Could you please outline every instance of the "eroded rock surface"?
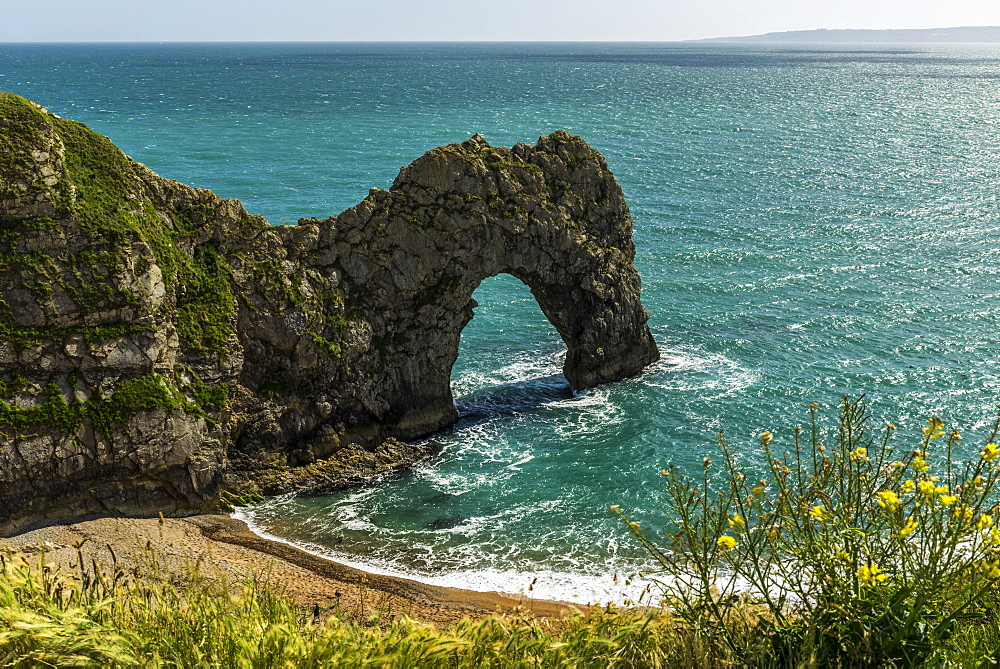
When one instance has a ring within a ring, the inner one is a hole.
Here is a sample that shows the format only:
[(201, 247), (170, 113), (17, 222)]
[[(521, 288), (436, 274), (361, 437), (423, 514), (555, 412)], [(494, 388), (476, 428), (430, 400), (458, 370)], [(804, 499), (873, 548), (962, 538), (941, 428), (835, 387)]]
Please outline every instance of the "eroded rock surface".
[(492, 147), (481, 137), (432, 150), (402, 170), (389, 191), (374, 189), (362, 203), (327, 220), (304, 219), (294, 226), (271, 226), (235, 202), (158, 176), (120, 153), (109, 140), (16, 96), (0, 93), (0, 535), (46, 520), (104, 514), (179, 514), (218, 508), (221, 492), (261, 478), (299, 488), (296, 466), (314, 478), (305, 488), (326, 489), (407, 464), (427, 451), (398, 442), (435, 432), (456, 420), (449, 382), (461, 331), (473, 316), (473, 290), (487, 277), (506, 272), (526, 283), (568, 347), (564, 374), (577, 389), (634, 375), (659, 357), (640, 298), (640, 280), (633, 264), (632, 224), (623, 194), (601, 155), (577, 137), (558, 131), (532, 146)]

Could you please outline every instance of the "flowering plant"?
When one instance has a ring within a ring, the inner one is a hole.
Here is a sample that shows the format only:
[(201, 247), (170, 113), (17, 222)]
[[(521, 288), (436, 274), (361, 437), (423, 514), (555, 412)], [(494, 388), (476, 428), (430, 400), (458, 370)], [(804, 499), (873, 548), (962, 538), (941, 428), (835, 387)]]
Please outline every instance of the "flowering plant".
[[(663, 567), (657, 578), (671, 607), (690, 624), (729, 644), (734, 639), (766, 639), (767, 646), (729, 649), (748, 662), (757, 653), (796, 666), (805, 652), (809, 662), (844, 664), (923, 664), (935, 657), (959, 620), (980, 614), (1000, 575), (1000, 531), (996, 525), (1000, 451), (996, 441), (1000, 418), (976, 458), (961, 464), (953, 458), (962, 436), (931, 417), (918, 442), (897, 450), (891, 445), (896, 428), (890, 423), (877, 438), (867, 424), (870, 418), (863, 400), (841, 402), (836, 435), (828, 446), (822, 441), (815, 403), (810, 406), (811, 430), (795, 429), (788, 450), (776, 450), (777, 436), (765, 431), (759, 439), (764, 458), (762, 471), (749, 473), (733, 446), (720, 435), (721, 471), (715, 472), (706, 457), (700, 482), (671, 468), (661, 471), (667, 484), (669, 529), (664, 542), (632, 522), (627, 527)], [(735, 633), (734, 625), (764, 626), (761, 634)], [(749, 604), (762, 615), (735, 615)]]

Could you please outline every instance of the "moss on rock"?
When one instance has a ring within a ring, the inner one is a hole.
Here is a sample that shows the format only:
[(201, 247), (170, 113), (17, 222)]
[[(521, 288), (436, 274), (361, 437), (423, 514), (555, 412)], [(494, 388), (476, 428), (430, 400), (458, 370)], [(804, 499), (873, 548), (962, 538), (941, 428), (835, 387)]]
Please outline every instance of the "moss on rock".
[(0, 92), (0, 200), (13, 199), (25, 194), (29, 189), (35, 180), (37, 162), (32, 153), (45, 143), (45, 134), (51, 127), (51, 116), (38, 106), (18, 96)]
[[(0, 399), (0, 432), (21, 431), (34, 427), (56, 428), (67, 435), (74, 435), (87, 419), (108, 438), (112, 438), (114, 429), (123, 427), (128, 420), (139, 413), (161, 409), (169, 412), (178, 411), (201, 416), (205, 415), (201, 403), (191, 402), (169, 378), (157, 373), (118, 382), (113, 394), (106, 398), (98, 396), (84, 402), (74, 399), (68, 403), (63, 392), (55, 381), (50, 381), (42, 391), (45, 401), (33, 406), (21, 407)], [(201, 392), (207, 406), (216, 406), (220, 399), (224, 405), (224, 398), (218, 393), (205, 393), (202, 387)]]
[[(198, 238), (212, 213), (212, 204), (195, 201), (161, 216), (165, 204), (147, 185), (152, 173), (123, 154), (107, 137), (97, 134), (83, 124), (57, 117), (13, 94), (0, 92), (0, 200), (12, 200), (31, 190), (47, 190), (46, 201), (51, 204), (53, 216), (17, 217), (15, 205), (0, 208), (0, 280), (8, 282), (15, 273), (41, 297), (51, 294), (53, 280), (59, 280), (81, 313), (136, 306), (134, 297), (117, 284), (115, 276), (123, 271), (129, 250), (141, 245), (150, 248), (164, 283), (176, 303), (179, 333), (184, 342), (197, 350), (228, 353), (227, 344), (233, 334), (234, 300), (228, 261)], [(88, 238), (85, 252), (77, 254), (72, 246), (57, 254), (22, 250), (21, 245), (27, 234), (47, 232), (64, 224), (77, 225)], [(38, 156), (42, 156), (55, 174), (48, 178), (38, 171)], [(51, 158), (56, 152), (61, 154), (59, 162)], [(43, 335), (37, 328), (32, 337)]]

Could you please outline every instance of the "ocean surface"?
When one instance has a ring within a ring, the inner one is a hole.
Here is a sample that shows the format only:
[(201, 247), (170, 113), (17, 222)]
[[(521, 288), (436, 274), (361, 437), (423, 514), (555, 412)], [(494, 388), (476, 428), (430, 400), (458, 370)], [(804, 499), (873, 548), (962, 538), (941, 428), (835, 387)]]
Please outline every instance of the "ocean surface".
[(632, 598), (646, 583), (628, 576), (649, 562), (607, 507), (614, 503), (652, 529), (662, 524), (662, 468), (671, 463), (695, 472), (722, 429), (751, 465), (759, 460), (755, 435), (766, 428), (785, 443), (814, 400), (831, 419), (841, 396), (867, 394), (876, 424), (896, 422), (901, 446), (916, 442), (923, 420), (934, 414), (962, 430), (971, 455), (991, 425), (1000, 391), (1000, 46), (897, 45), (537, 44), (0, 44), (0, 89), (15, 92), (111, 137), (125, 152), (163, 175), (237, 199), (276, 225), (338, 213), (364, 198), (370, 187), (388, 188), (400, 167), (429, 149), (482, 133), (492, 144), (509, 145), (563, 128), (582, 136), (603, 153), (631, 203), (644, 300), (664, 359), (640, 377), (574, 394), (560, 373), (564, 348), (524, 285), (506, 275), (485, 281), (474, 295), (481, 305), (464, 334), (452, 379), (462, 417), (454, 429), (432, 436), (442, 454), (405, 474), (331, 497), (271, 499), (241, 512), (257, 530), (368, 569), (443, 584), (589, 602)]

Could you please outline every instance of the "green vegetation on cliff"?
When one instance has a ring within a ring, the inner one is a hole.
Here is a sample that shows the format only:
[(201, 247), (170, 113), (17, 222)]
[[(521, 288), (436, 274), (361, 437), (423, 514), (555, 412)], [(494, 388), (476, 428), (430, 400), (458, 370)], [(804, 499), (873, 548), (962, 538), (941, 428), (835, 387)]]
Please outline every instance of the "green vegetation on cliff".
[[(131, 417), (141, 412), (160, 409), (170, 412), (179, 411), (198, 416), (206, 416), (206, 410), (220, 410), (229, 396), (226, 387), (210, 387), (196, 379), (191, 388), (195, 401), (189, 400), (174, 381), (160, 374), (152, 374), (119, 382), (111, 396), (106, 398), (96, 396), (86, 401), (74, 399), (68, 403), (62, 391), (55, 382), (50, 382), (42, 391), (46, 401), (29, 407), (20, 407), (0, 399), (0, 436), (7, 430), (21, 431), (40, 426), (53, 427), (67, 435), (73, 435), (85, 420), (89, 420), (94, 427), (110, 438), (114, 428), (122, 428)], [(0, 382), (0, 397), (4, 396), (5, 382)]]
[[(55, 283), (70, 296), (80, 314), (143, 306), (136, 296), (118, 285), (117, 276), (131, 271), (126, 265), (137, 246), (148, 246), (174, 301), (161, 316), (173, 317), (183, 344), (196, 351), (226, 353), (228, 339), (233, 335), (234, 301), (229, 265), (216, 248), (198, 239), (205, 224), (204, 203), (190, 201), (198, 192), (176, 185), (191, 197), (170, 203), (159, 201), (146, 184), (147, 170), (126, 157), (108, 138), (93, 132), (85, 125), (48, 114), (23, 98), (0, 91), (0, 201), (9, 200), (7, 210), (17, 209), (9, 203), (26, 194), (42, 193), (54, 210), (52, 216), (20, 218), (0, 213), (0, 277), (6, 285), (24, 284), (39, 300), (51, 296)], [(93, 242), (84, 254), (74, 254), (73, 239), (68, 239), (66, 252), (53, 257), (35, 254), (17, 246), (26, 237), (76, 223)], [(19, 344), (61, 336), (66, 333), (19, 327), (9, 310), (0, 301), (0, 336)]]
[(36, 179), (35, 163), (31, 154), (32, 147), (43, 145), (45, 131), (49, 126), (49, 116), (23, 98), (11, 94), (0, 92), (0, 200), (13, 199), (23, 192), (14, 185), (20, 183), (29, 184)]
[(0, 321), (0, 339), (4, 339), (20, 347), (36, 346), (45, 341), (65, 342), (74, 337), (80, 336), (86, 344), (91, 345), (112, 339), (126, 337), (137, 334), (150, 332), (151, 328), (147, 325), (127, 324), (88, 327), (84, 326), (73, 326), (62, 328), (29, 328), (13, 326), (8, 322)]
[[(340, 356), (345, 345), (344, 336), (359, 314), (358, 310), (346, 308), (344, 291), (339, 288), (329, 288), (326, 280), (315, 272), (298, 269), (290, 273), (285, 270), (282, 260), (277, 258), (255, 259), (243, 257), (242, 261), (252, 274), (253, 283), (258, 293), (275, 303), (300, 310), (305, 317), (305, 331), (312, 341), (332, 356)], [(260, 389), (262, 393), (269, 394), (283, 384), (279, 380), (270, 379)], [(275, 393), (281, 395), (301, 393), (306, 389), (299, 388)], [(252, 303), (246, 303), (249, 309), (255, 309)]]
[(165, 284), (176, 291), (177, 329), (184, 343), (199, 350), (224, 352), (232, 329), (234, 301), (226, 263), (212, 246), (195, 246), (192, 254), (184, 251), (182, 244), (189, 243), (199, 227), (187, 216), (175, 215), (171, 225), (166, 224), (148, 199), (138, 206), (135, 200), (137, 187), (143, 175), (139, 166), (125, 157), (106, 137), (98, 135), (79, 123), (57, 119), (57, 127), (66, 144), (66, 168), (69, 185), (76, 188), (76, 196), (70, 203), (70, 210), (86, 228), (101, 236), (113, 247), (120, 249), (139, 240), (151, 246), (156, 263), (162, 271)]

